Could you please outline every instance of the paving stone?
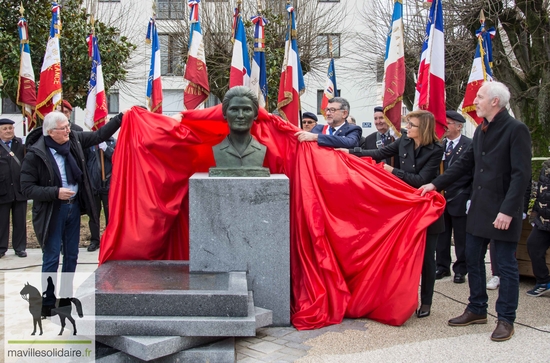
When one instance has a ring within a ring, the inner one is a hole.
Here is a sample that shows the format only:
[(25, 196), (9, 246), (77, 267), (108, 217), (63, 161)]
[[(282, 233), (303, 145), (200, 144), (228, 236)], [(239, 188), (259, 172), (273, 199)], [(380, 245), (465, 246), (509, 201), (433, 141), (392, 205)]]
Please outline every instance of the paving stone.
[(274, 352), (283, 348), (285, 347), (268, 341), (263, 341), (257, 344), (253, 344), (247, 348), (254, 350), (267, 354)]
[(307, 350), (311, 349), (311, 346), (303, 344), (293, 342), (289, 342), (284, 346), (291, 348), (307, 351)]
[(301, 357), (307, 354), (307, 352), (302, 350), (286, 347), (282, 349), (281, 348), (280, 352), (286, 354), (298, 357)]

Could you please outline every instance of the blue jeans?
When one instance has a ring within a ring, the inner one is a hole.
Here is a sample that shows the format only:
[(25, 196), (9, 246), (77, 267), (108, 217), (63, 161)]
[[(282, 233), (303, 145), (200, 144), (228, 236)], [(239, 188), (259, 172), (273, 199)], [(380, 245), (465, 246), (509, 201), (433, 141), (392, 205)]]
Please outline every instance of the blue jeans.
[[(499, 294), (496, 304), (496, 311), (498, 315), (498, 320), (503, 320), (511, 324), (515, 321), (518, 304), (519, 294), (519, 277), (518, 264), (515, 255), (518, 243), (514, 242), (495, 240), (494, 244), (496, 256), (496, 260), (500, 274), (500, 281)], [(486, 285), (485, 257), (490, 239), (471, 235), (467, 232), (466, 241), (466, 258), (470, 293), (468, 309), (475, 314), (482, 315), (487, 314), (488, 300)]]
[(77, 200), (71, 204), (61, 204), (57, 220), (50, 220), (50, 224), (54, 225), (49, 229), (49, 233), (43, 249), (43, 261), (42, 272), (57, 272), (59, 263), (59, 257), (62, 245), (63, 259), (62, 272), (75, 272), (78, 258), (80, 234), (80, 208)]

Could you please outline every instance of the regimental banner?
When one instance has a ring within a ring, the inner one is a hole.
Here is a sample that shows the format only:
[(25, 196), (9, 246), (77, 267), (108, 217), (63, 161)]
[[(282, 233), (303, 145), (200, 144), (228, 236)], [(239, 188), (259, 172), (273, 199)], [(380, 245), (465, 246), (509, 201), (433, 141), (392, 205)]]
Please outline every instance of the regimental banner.
[(63, 363), (94, 362), (96, 354), (95, 347), (95, 276), (91, 273), (50, 273), (28, 272), (5, 272), (4, 277), (4, 302), (3, 306), (4, 324), (4, 362), (9, 363), (13, 362), (38, 363), (50, 362)]

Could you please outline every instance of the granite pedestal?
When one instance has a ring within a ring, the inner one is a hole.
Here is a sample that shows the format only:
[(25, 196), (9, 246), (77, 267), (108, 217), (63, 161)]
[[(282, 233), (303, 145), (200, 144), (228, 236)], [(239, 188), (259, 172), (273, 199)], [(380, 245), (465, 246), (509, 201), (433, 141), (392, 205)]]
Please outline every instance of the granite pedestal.
[(247, 271), (248, 289), (254, 291), (254, 305), (273, 311), (273, 324), (277, 326), (290, 326), (290, 261), (289, 180), (285, 175), (275, 174), (267, 178), (251, 177), (210, 177), (205, 173), (196, 173), (189, 180), (190, 260), (190, 272), (214, 272)]

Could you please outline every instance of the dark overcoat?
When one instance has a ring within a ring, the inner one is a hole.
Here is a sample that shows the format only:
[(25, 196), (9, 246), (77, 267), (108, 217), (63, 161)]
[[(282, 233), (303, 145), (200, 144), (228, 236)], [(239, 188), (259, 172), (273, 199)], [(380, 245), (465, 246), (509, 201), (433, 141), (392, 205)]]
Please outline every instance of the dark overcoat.
[[(60, 186), (55, 182), (60, 179), (58, 166), (54, 165), (47, 153), (51, 153), (45, 144), (42, 128), (37, 128), (30, 133), (27, 138), (27, 153), (23, 161), (21, 171), (21, 188), (24, 196), (33, 200), (32, 216), (34, 229), (39, 243), (42, 248), (47, 239), (50, 227), (50, 221), (55, 218), (60, 207), (59, 192)], [(121, 124), (122, 113), (111, 119), (105, 126), (94, 132), (85, 132), (71, 131), (69, 138), (71, 152), (75, 158), (79, 167), (83, 173), (82, 181), (79, 185), (77, 196), (82, 212), (90, 212), (90, 218), (100, 222), (94, 207), (94, 200), (90, 183), (83, 149), (96, 145), (107, 140), (117, 131)]]
[[(7, 150), (0, 146), (0, 204), (11, 203), (15, 201), (24, 201), (27, 199), (21, 194), (20, 181), (20, 173), (21, 167), (8, 152)], [(11, 150), (21, 163), (23, 162), (24, 154), (24, 146), (20, 138), (14, 137), (11, 141)], [(9, 219), (9, 215), (1, 217)]]
[[(432, 182), (439, 191), (449, 186), (467, 172), (473, 170), (473, 177), (471, 203), (467, 220), (467, 232), (475, 236), (504, 241), (518, 242), (521, 235), (524, 194), (531, 176), (531, 140), (529, 131), (526, 125), (510, 116), (507, 110), (502, 109), (488, 125), (487, 131), (483, 132), (480, 125), (475, 131), (472, 143), (460, 159), (455, 162), (450, 168)], [(512, 217), (512, 221), (508, 230), (498, 230), (492, 225), (499, 212)]]
[[(467, 173), (463, 174), (460, 178), (445, 189), (444, 195), (447, 202), (446, 205), (446, 210), (451, 216), (460, 217), (466, 216), (466, 204), (471, 195), (471, 185), (473, 178), (472, 170)], [(462, 135), (457, 145), (453, 149), (450, 155), (446, 155), (444, 163), (444, 170), (446, 170), (460, 158), (468, 148), (473, 140), (463, 135)], [(446, 150), (447, 146), (447, 141), (444, 142), (443, 149)]]

